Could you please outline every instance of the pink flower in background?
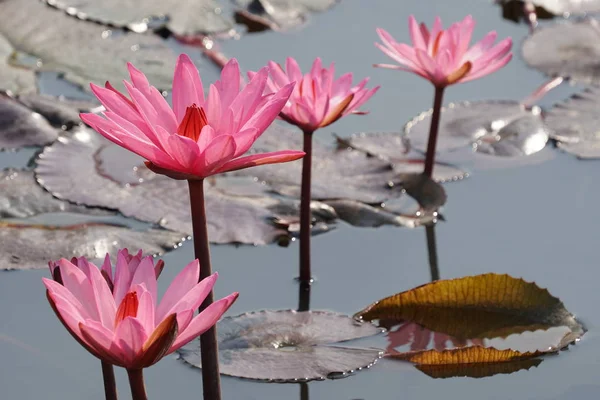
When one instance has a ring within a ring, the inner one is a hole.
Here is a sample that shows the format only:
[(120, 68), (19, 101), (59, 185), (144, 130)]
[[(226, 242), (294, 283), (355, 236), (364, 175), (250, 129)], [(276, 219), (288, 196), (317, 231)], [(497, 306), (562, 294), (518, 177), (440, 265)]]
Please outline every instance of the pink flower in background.
[(241, 157), (273, 121), (287, 102), (294, 85), (289, 84), (270, 96), (263, 96), (268, 76), (268, 68), (262, 68), (243, 89), (238, 64), (234, 58), (226, 64), (221, 73), (221, 80), (210, 86), (209, 93), (205, 99), (203, 85), (197, 69), (188, 56), (183, 54), (178, 57), (174, 75), (171, 107), (157, 89), (150, 85), (144, 74), (128, 63), (131, 82), (124, 81), (129, 97), (117, 91), (108, 82), (104, 88), (91, 84), (92, 90), (105, 108), (104, 117), (94, 114), (81, 114), (82, 120), (111, 141), (147, 159), (149, 168), (156, 172), (168, 175), (176, 179), (201, 179), (211, 175), (258, 165), (277, 163), (295, 160), (304, 156), (303, 152), (287, 150)]
[(400, 65), (378, 64), (374, 66), (412, 72), (430, 80), (437, 88), (457, 83), (470, 81), (492, 73), (496, 71), (508, 63), (512, 57), (511, 49), (512, 45), (512, 38), (507, 38), (494, 45), (497, 36), (496, 32), (490, 32), (480, 41), (469, 48), (475, 23), (471, 16), (467, 16), (463, 21), (453, 24), (448, 30), (443, 30), (440, 17), (436, 17), (434, 24), (430, 32), (423, 22), (419, 25), (413, 16), (409, 16), (409, 30), (413, 46), (396, 42), (388, 32), (380, 28), (376, 30), (383, 44), (375, 43), (378, 48)]
[(129, 256), (126, 251), (121, 251), (118, 257), (114, 274), (109, 261), (100, 269), (83, 258), (76, 259), (77, 265), (65, 259), (50, 264), (55, 277), (57, 267), (62, 284), (53, 280), (42, 278), (47, 290), (47, 297), (54, 311), (65, 327), (82, 346), (102, 361), (133, 370), (148, 367), (200, 335), (214, 325), (237, 298), (238, 293), (234, 293), (213, 303), (201, 313), (194, 317), (194, 312), (212, 289), (217, 278), (217, 273), (197, 283), (200, 267), (197, 260), (190, 263), (178, 274), (158, 304), (156, 272), (152, 257)]
[[(269, 91), (276, 93), (286, 87), (292, 82), (297, 82), (293, 92), (279, 116), (286, 121), (297, 126), (303, 130), (312, 132), (317, 129), (331, 124), (343, 116), (353, 113), (359, 114), (358, 108), (366, 102), (380, 87), (369, 89), (365, 88), (369, 78), (362, 80), (359, 84), (352, 86), (353, 74), (348, 72), (335, 80), (335, 69), (333, 63), (328, 69), (322, 67), (322, 63), (320, 58), (315, 59), (310, 72), (303, 75), (296, 60), (290, 57), (286, 61), (286, 66), (285, 70), (278, 64), (272, 61), (269, 63), (270, 71), (270, 78), (267, 86)], [(253, 78), (259, 73), (249, 72), (249, 77)]]

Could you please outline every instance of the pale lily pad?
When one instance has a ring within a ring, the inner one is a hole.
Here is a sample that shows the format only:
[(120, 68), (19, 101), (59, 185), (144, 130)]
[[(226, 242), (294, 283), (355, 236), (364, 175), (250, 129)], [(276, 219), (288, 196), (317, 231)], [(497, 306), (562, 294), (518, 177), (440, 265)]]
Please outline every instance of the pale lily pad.
[[(537, 161), (537, 158), (531, 156), (544, 149), (549, 138), (549, 130), (543, 122), (540, 107), (534, 107), (529, 109), (517, 102), (511, 101), (483, 101), (475, 102), (452, 103), (442, 110), (437, 148), (440, 159), (464, 159), (471, 153), (475, 153), (475, 159), (482, 164), (513, 166), (517, 162)], [(406, 124), (405, 131), (411, 147), (422, 152), (426, 151), (432, 112), (430, 110), (421, 114)]]
[(531, 67), (537, 69), (549, 76), (560, 76), (584, 83), (600, 83), (600, 34), (600, 26), (598, 20), (591, 18), (580, 20), (563, 22), (538, 29), (523, 42), (522, 51), (523, 60)]
[(600, 123), (600, 88), (596, 87), (590, 87), (584, 91), (573, 96), (565, 101), (554, 106), (546, 115), (546, 121), (548, 125), (552, 130), (552, 138), (558, 142), (558, 147), (582, 159), (595, 158), (600, 158), (600, 132), (597, 130)]
[[(338, 142), (338, 146), (346, 146), (363, 152), (369, 155), (377, 157), (392, 163), (394, 169), (399, 173), (421, 173), (424, 169), (424, 160), (423, 155), (410, 150), (410, 145), (406, 136), (400, 133), (394, 132), (377, 132), (375, 133), (361, 133), (352, 135), (350, 138), (337, 138)], [(455, 166), (445, 163), (436, 162), (433, 174), (433, 179), (437, 182), (441, 183), (460, 180), (468, 177), (468, 173)]]
[(47, 268), (48, 260), (55, 260), (63, 257), (67, 258), (83, 256), (89, 259), (100, 260), (104, 258), (106, 253), (116, 254), (117, 250), (123, 248), (136, 249), (143, 249), (147, 254), (156, 255), (175, 248), (186, 239), (185, 235), (178, 233), (160, 229), (152, 229), (144, 231), (136, 231), (124, 226), (96, 223), (67, 226), (51, 226), (20, 224), (0, 222), (0, 270), (10, 270), (17, 269), (22, 270)]
[[(343, 199), (351, 199), (367, 203), (380, 203), (391, 197), (401, 194), (401, 188), (391, 185), (399, 178), (390, 163), (351, 149), (336, 150), (323, 144), (319, 139), (318, 132), (313, 139), (312, 190), (312, 198), (316, 200)], [(274, 165), (267, 165), (237, 172), (238, 175), (251, 176), (265, 182), (277, 192), (283, 195), (296, 198), (300, 198), (300, 190), (302, 167), (302, 160), (293, 162)], [(303, 133), (286, 129), (277, 124), (272, 124), (256, 143), (253, 151), (262, 152), (286, 149), (302, 149)]]
[(11, 65), (11, 61), (15, 54), (15, 50), (8, 40), (0, 33), (0, 90), (6, 90), (15, 93), (21, 93), (36, 92), (36, 78), (34, 72), (23, 68), (15, 67)]
[(121, 33), (99, 25), (75, 19), (56, 9), (50, 7), (38, 0), (2, 0), (0, 4), (0, 32), (16, 50), (38, 58), (35, 69), (62, 72), (64, 78), (88, 90), (90, 81), (102, 86), (107, 79), (119, 88), (124, 86), (120, 83), (127, 75), (126, 63), (131, 62), (145, 73), (151, 83), (160, 89), (170, 89), (173, 71), (176, 59), (176, 53), (158, 36)]
[(398, 226), (410, 228), (415, 228), (436, 221), (436, 215), (428, 213), (420, 214), (406, 214), (391, 212), (381, 207), (368, 205), (354, 200), (340, 199), (342, 200), (328, 200), (327, 203), (333, 207), (340, 219), (354, 226), (374, 228), (386, 225)]
[[(600, 0), (526, 0), (532, 3), (536, 7), (540, 7), (551, 14), (558, 15), (564, 15), (568, 16), (574, 14), (582, 14), (600, 12)], [(508, 3), (515, 0), (500, 0), (501, 4)], [(523, 3), (523, 1), (519, 1), (519, 3)]]
[(58, 131), (50, 125), (46, 119), (41, 115), (29, 109), (14, 99), (4, 94), (0, 94), (0, 150), (5, 149), (15, 149), (28, 146), (41, 146), (53, 142), (58, 136)]
[[(151, 172), (144, 166), (142, 158), (115, 145), (90, 129), (80, 128), (70, 136), (62, 137), (51, 146), (45, 148), (37, 161), (36, 175), (39, 183), (56, 197), (75, 203), (118, 210), (126, 216), (158, 224), (172, 230), (191, 234), (192, 230), (187, 182), (175, 180)], [(230, 243), (267, 244), (287, 233), (287, 227), (277, 223), (282, 208), (294, 210), (297, 206), (289, 202), (284, 202), (265, 194), (266, 187), (250, 179), (227, 186), (228, 178), (212, 178), (205, 181), (205, 189), (209, 236), (212, 243)]]
[(25, 218), (40, 214), (60, 212), (82, 213), (86, 214), (103, 215), (109, 214), (107, 211), (90, 209), (82, 206), (78, 206), (55, 198), (49, 193), (39, 186), (35, 180), (33, 171), (25, 171), (10, 169), (0, 171), (0, 218)]
[(339, 0), (233, 0), (233, 3), (239, 8), (236, 15), (238, 22), (259, 24), (274, 30), (287, 30), (300, 25), (306, 21), (310, 13), (321, 12), (325, 11), (334, 6)]
[(82, 123), (79, 114), (82, 112), (90, 112), (98, 108), (100, 103), (95, 103), (79, 100), (72, 100), (61, 97), (57, 97), (48, 95), (32, 94), (24, 94), (17, 97), (20, 102), (29, 108), (45, 117), (51, 125), (65, 129), (70, 129), (74, 126)]
[(225, 17), (219, 4), (213, 0), (105, 0), (101, 1), (87, 0), (43, 0), (49, 5), (64, 10), (68, 14), (81, 19), (95, 21), (100, 23), (118, 27), (127, 28), (135, 32), (140, 33), (165, 26), (172, 32), (179, 35), (188, 35), (200, 33), (215, 33), (227, 31), (233, 27), (233, 21)]
[[(341, 314), (322, 311), (312, 311), (298, 312), (291, 310), (260, 311), (222, 319), (217, 326), (219, 346), (220, 372), (226, 375), (273, 382), (297, 382), (345, 377), (359, 370), (372, 366), (384, 353), (376, 349), (367, 349), (343, 346), (338, 343), (374, 335), (383, 331), (368, 323), (361, 323)], [(199, 348), (197, 342), (193, 342), (178, 352), (182, 359), (191, 366), (200, 367)]]

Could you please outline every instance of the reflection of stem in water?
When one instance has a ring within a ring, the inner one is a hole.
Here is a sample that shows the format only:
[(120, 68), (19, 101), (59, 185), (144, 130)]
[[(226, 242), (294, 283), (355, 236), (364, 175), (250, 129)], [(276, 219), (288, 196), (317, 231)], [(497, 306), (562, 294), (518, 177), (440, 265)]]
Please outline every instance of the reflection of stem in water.
[(304, 282), (300, 281), (299, 284), (299, 300), (298, 311), (309, 311), (310, 307), (310, 300), (311, 282)]
[(437, 248), (436, 243), (435, 228), (435, 224), (425, 226), (428, 252), (429, 263), (431, 274), (431, 282), (436, 281), (440, 279), (439, 267), (438, 266)]
[(309, 390), (308, 383), (306, 382), (301, 382), (300, 385), (300, 400), (309, 400)]

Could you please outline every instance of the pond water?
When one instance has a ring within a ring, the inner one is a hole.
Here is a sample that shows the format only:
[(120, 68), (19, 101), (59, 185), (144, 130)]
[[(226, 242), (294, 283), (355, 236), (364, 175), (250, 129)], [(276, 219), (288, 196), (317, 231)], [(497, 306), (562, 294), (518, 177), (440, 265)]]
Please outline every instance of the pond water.
[[(451, 278), (490, 272), (504, 273), (536, 282), (564, 301), (566, 307), (584, 321), (589, 331), (579, 343), (556, 356), (548, 357), (536, 368), (480, 379), (467, 378), (433, 379), (406, 363), (386, 359), (348, 379), (311, 382), (306, 385), (261, 383), (222, 376), (223, 398), (237, 400), (267, 399), (358, 400), (457, 398), (498, 399), (557, 399), (590, 398), (599, 392), (600, 326), (600, 304), (597, 225), (600, 220), (600, 170), (598, 162), (581, 160), (549, 147), (550, 160), (538, 164), (473, 170), (467, 180), (445, 185), (449, 200), (442, 211), (446, 219), (435, 227), (441, 278)], [(483, 79), (449, 88), (445, 101), (492, 99), (521, 100), (547, 79), (539, 73), (526, 68), (520, 57), (520, 44), (529, 29), (502, 19), (500, 9), (489, 0), (369, 0), (343, 0), (329, 12), (314, 16), (303, 29), (287, 33), (265, 32), (221, 43), (225, 55), (237, 57), (244, 69), (258, 69), (270, 59), (281, 61), (288, 55), (296, 57), (304, 69), (319, 55), (328, 63), (335, 60), (338, 72), (353, 71), (357, 77), (371, 76), (372, 82), (383, 87), (367, 105), (369, 116), (345, 118), (318, 133), (326, 139), (332, 132), (344, 136), (363, 131), (399, 131), (407, 120), (431, 106), (433, 90), (428, 82), (407, 73), (371, 68), (372, 63), (388, 61), (373, 45), (376, 27), (384, 27), (400, 41), (408, 41), (407, 15), (414, 13), (418, 20), (431, 21), (439, 14), (447, 24), (471, 13), (477, 22), (475, 38), (494, 28), (500, 37), (513, 36), (515, 58), (505, 69)], [(0, 279), (0, 386), (3, 399), (103, 399), (99, 362), (73, 341), (48, 307), (41, 281), (48, 270), (2, 273)], [(376, 229), (356, 228), (340, 223), (335, 231), (313, 238), (313, 267), (317, 280), (312, 289), (311, 308), (352, 314), (379, 298), (426, 283), (430, 276), (425, 230), (384, 227)], [(288, 247), (212, 246), (213, 268), (221, 274), (216, 287), (217, 298), (238, 290), (241, 296), (226, 315), (234, 315), (251, 310), (297, 308), (297, 283), (298, 245), (294, 242)], [(201, 399), (201, 373), (169, 356), (145, 372), (150, 398)], [(191, 242), (186, 242), (181, 248), (163, 257), (167, 265), (159, 284), (162, 289), (193, 256)], [(1, 154), (0, 166), (24, 166), (31, 153)], [(563, 85), (541, 103), (547, 106), (579, 89)], [(129, 398), (125, 372), (119, 369), (117, 377), (123, 399)], [(45, 91), (56, 95), (56, 86), (46, 81)]]

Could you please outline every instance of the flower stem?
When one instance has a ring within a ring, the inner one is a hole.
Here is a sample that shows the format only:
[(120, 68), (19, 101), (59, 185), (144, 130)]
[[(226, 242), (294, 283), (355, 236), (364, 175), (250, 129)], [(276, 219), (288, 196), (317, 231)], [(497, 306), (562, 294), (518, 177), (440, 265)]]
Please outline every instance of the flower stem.
[(436, 241), (435, 230), (435, 225), (428, 225), (425, 227), (426, 233), (427, 245), (428, 251), (428, 255), (432, 282), (436, 281), (440, 279), (440, 275), (438, 262)]
[(309, 400), (309, 387), (307, 382), (301, 382), (300, 385), (300, 400)]
[(116, 400), (118, 399), (114, 372), (114, 368), (112, 364), (102, 361), (101, 364), (104, 384), (105, 396), (105, 400)]
[(132, 396), (132, 400), (147, 400), (147, 396), (145, 388), (144, 380), (143, 375), (143, 369), (127, 369), (131, 390)]
[(304, 131), (303, 146), (303, 150), (305, 154), (303, 161), (301, 191), (300, 220), (300, 274), (299, 279), (301, 283), (306, 283), (310, 284), (311, 280), (310, 250), (311, 228), (312, 221), (310, 204), (311, 202), (311, 183), (312, 161), (312, 143), (313, 131)]
[(436, 87), (433, 108), (433, 112), (431, 122), (425, 163), (424, 174), (431, 179), (434, 166), (437, 139), (439, 131), (439, 124), (440, 120), (443, 96), (444, 91), (444, 87)]
[[(199, 260), (200, 266), (200, 272), (199, 281), (211, 275), (212, 273), (205, 206), (204, 186), (204, 180), (188, 180), (190, 196), (194, 247), (195, 257)], [(200, 336), (200, 342), (203, 388), (204, 400), (221, 400), (220, 376), (218, 358), (218, 347), (215, 325)], [(206, 309), (209, 305), (213, 303), (213, 292), (211, 291), (199, 308), (200, 313)]]
[(299, 282), (299, 302), (298, 311), (300, 312), (305, 311), (309, 311), (310, 307), (310, 302), (311, 282)]

